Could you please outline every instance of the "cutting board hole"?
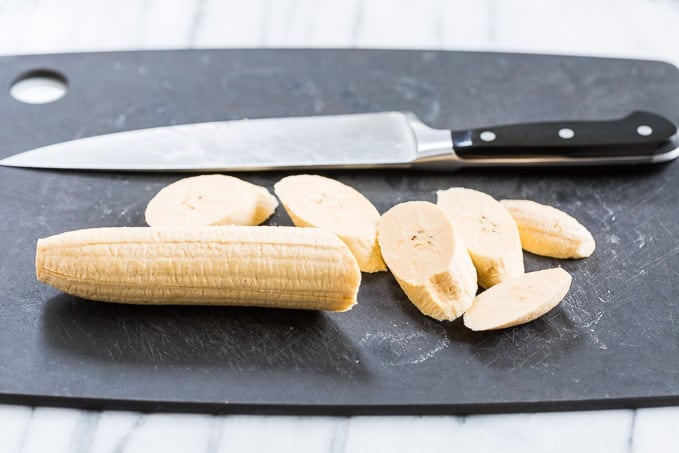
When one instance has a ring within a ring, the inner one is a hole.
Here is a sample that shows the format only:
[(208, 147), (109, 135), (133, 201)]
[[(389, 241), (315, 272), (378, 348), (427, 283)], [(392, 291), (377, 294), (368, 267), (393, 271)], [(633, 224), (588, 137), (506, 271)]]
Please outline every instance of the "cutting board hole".
[(68, 87), (66, 78), (61, 74), (55, 71), (42, 69), (28, 72), (17, 79), (10, 87), (10, 93), (13, 98), (21, 102), (31, 104), (44, 104), (53, 102), (61, 98), (66, 94)]

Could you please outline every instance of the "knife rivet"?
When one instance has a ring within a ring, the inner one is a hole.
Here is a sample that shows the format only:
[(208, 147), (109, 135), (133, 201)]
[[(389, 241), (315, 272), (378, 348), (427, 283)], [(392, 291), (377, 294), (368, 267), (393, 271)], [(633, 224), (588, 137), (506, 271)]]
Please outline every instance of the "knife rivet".
[(573, 130), (569, 128), (563, 128), (558, 131), (558, 133), (559, 137), (567, 140), (573, 138), (575, 134)]
[(492, 142), (496, 139), (496, 135), (494, 132), (486, 130), (486, 131), (481, 132), (479, 136), (482, 141), (487, 142)]
[(638, 135), (643, 136), (649, 136), (653, 133), (653, 129), (650, 126), (646, 125), (639, 125), (636, 131)]

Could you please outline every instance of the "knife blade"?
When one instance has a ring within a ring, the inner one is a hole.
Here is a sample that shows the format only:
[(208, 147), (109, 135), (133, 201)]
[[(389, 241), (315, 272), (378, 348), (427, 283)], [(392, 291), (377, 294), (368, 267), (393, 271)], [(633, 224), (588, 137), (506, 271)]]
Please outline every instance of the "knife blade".
[(89, 137), (53, 144), (20, 153), (0, 160), (2, 166), (77, 170), (190, 172), (354, 168), (418, 168), (436, 170), (454, 170), (461, 167), (630, 164), (667, 162), (679, 156), (679, 142), (676, 125), (658, 114), (636, 110), (623, 118), (610, 120), (538, 122), (456, 130), (432, 129), (409, 112), (392, 112), (224, 121), (177, 125), (127, 131)]

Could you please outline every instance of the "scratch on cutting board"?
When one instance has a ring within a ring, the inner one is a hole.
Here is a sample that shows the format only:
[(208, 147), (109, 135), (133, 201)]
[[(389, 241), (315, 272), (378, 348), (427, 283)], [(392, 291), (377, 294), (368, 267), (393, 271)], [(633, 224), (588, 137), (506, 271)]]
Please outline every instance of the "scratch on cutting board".
[(679, 253), (679, 245), (675, 245), (675, 246), (661, 254), (653, 259), (639, 263), (638, 267), (642, 269), (652, 269), (656, 266), (664, 264), (669, 261), (667, 259), (672, 257)]
[(603, 315), (603, 312), (601, 312), (596, 319), (585, 325), (585, 326), (589, 331), (590, 335), (593, 340), (593, 344), (599, 347), (599, 349), (606, 350), (608, 349), (607, 345), (601, 341), (599, 337), (595, 328), (597, 324)]
[[(633, 204), (626, 207), (627, 210), (631, 210), (639, 206), (644, 206), (656, 199), (665, 189), (665, 184), (659, 184), (651, 189), (643, 190), (637, 192), (639, 196), (633, 198)], [(624, 190), (621, 186), (617, 190)]]
[[(537, 352), (532, 352), (532, 353), (522, 359), (514, 364), (510, 369), (512, 372), (518, 369), (523, 369), (528, 363), (532, 363), (532, 359), (537, 355)], [(543, 362), (548, 357), (544, 357), (537, 363)], [(549, 356), (550, 354), (546, 355)]]
[(634, 242), (640, 250), (642, 248), (646, 245), (646, 236), (640, 231), (636, 231), (636, 237), (634, 241)]
[(604, 315), (604, 311), (601, 311), (597, 313), (596, 317), (584, 325), (584, 327), (592, 329), (591, 328), (592, 326), (596, 326)]
[(432, 346), (428, 344), (431, 337), (424, 332), (409, 331), (411, 332), (381, 332), (367, 333), (360, 339), (359, 344), (374, 350), (381, 355), (384, 361), (391, 365), (401, 365), (421, 363), (432, 358), (438, 353), (448, 347), (448, 342), (443, 339), (439, 339)]
[(614, 234), (610, 235), (607, 235), (606, 240), (607, 243), (615, 244), (619, 244), (620, 242), (620, 237)]
[(606, 202), (597, 191), (592, 191), (591, 193), (596, 200), (600, 206), (605, 212), (606, 216), (602, 219), (603, 225), (606, 230), (610, 229), (610, 223), (615, 222), (616, 218), (616, 214), (614, 210), (609, 206), (608, 206)]
[[(604, 297), (597, 295), (597, 298), (601, 304), (601, 307), (594, 307), (588, 304), (583, 304), (581, 300), (588, 300), (588, 297), (581, 299), (577, 290), (568, 306), (573, 320), (579, 328), (587, 334), (591, 338), (593, 345), (597, 345), (599, 349), (605, 350), (609, 347), (602, 341), (597, 333), (597, 326), (606, 314), (606, 306), (609, 302)], [(606, 293), (610, 295), (610, 290)]]

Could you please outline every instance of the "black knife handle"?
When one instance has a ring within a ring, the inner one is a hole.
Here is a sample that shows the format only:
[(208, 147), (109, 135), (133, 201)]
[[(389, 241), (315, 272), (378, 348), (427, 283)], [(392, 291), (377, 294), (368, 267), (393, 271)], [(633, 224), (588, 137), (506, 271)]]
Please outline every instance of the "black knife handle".
[(677, 127), (669, 120), (659, 115), (644, 111), (636, 111), (625, 117), (617, 120), (592, 121), (566, 121), (529, 123), (498, 126), (467, 130), (452, 131), (454, 150), (459, 157), (466, 159), (497, 157), (503, 158), (525, 156), (589, 157), (598, 158), (630, 156), (650, 156), (663, 153), (676, 146)]

